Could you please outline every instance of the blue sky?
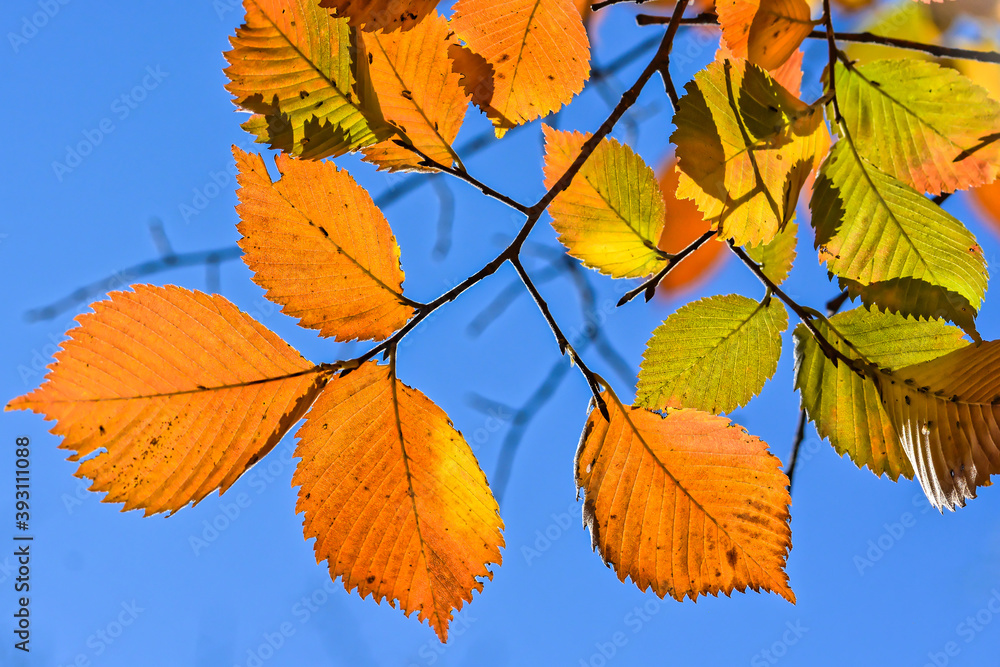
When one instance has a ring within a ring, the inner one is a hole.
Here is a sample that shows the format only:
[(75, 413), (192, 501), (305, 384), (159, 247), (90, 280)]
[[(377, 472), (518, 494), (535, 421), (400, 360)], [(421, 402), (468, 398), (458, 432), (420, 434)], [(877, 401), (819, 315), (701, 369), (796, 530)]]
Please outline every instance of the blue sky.
[[(28, 658), (12, 650), (13, 581), (6, 547), (0, 550), (0, 663), (7, 665), (318, 665), (712, 665), (987, 664), (1000, 648), (1000, 621), (988, 608), (1000, 604), (1000, 493), (988, 487), (966, 508), (944, 517), (928, 508), (916, 483), (883, 481), (843, 460), (809, 428), (796, 479), (792, 510), (793, 545), (787, 568), (799, 604), (755, 593), (678, 604), (619, 582), (590, 549), (572, 479), (572, 459), (589, 400), (586, 384), (574, 369), (526, 430), (502, 507), (507, 545), (502, 568), (452, 624), (452, 640), (443, 647), (426, 625), (344, 591), (315, 560), (293, 506), (291, 435), (228, 492), (166, 518), (122, 513), (86, 490), (40, 416), (5, 412), (0, 430), (2, 517), (13, 515), (13, 439), (31, 437), (33, 474), (32, 651)], [(232, 247), (238, 239), (230, 146), (250, 146), (224, 88), (222, 51), (243, 12), (226, 0), (174, 3), (11, 2), (0, 8), (0, 87), (7, 92), (0, 253), (5, 344), (0, 349), (0, 393), (5, 401), (35, 387), (56, 343), (83, 305), (47, 321), (27, 323), (22, 314), (108, 275), (132, 282), (126, 268), (158, 256), (149, 223), (157, 218), (176, 253)], [(508, 266), (420, 325), (400, 349), (399, 376), (442, 406), (471, 443), (492, 480), (511, 411), (483, 412), (473, 395), (516, 406), (527, 400), (559, 356), (544, 322), (524, 293), (478, 338), (467, 334), (468, 323), (516, 277)], [(402, 248), (407, 293), (426, 302), (481, 266), (516, 230), (521, 218), (458, 181), (447, 184), (455, 206), (454, 246), (443, 260), (433, 257), (441, 192), (427, 184), (384, 209)], [(609, 307), (629, 285), (591, 274), (598, 303), (591, 313), (634, 372), (651, 330), (686, 299), (717, 293), (763, 294), (748, 270), (730, 261), (712, 280), (680, 298)], [(474, 175), (524, 202), (542, 194), (541, 130), (537, 122), (464, 161)], [(241, 261), (228, 261), (217, 273), (222, 293), (317, 362), (355, 356), (363, 347), (333, 344), (299, 327), (265, 300)], [(786, 459), (797, 420), (789, 335), (777, 374), (758, 399), (732, 416)], [(654, 166), (668, 153), (669, 102), (655, 81), (617, 134)], [(815, 260), (807, 224), (788, 292), (815, 308), (837, 293)], [(594, 44), (603, 63), (660, 29), (634, 27), (629, 9), (616, 8), (602, 22)], [(580, 330), (583, 320), (574, 283), (563, 276), (540, 287), (566, 330)], [(592, 131), (610, 109), (592, 89), (559, 118), (560, 127)], [(998, 259), (998, 239), (960, 194), (946, 205), (976, 233), (991, 265)], [(715, 46), (685, 31), (677, 43), (679, 81), (711, 58)], [(215, 281), (201, 266), (151, 275), (144, 281), (206, 289)], [(375, 195), (403, 181), (346, 157), (339, 161)], [(592, 348), (585, 359), (626, 397), (634, 389)], [(999, 300), (988, 297), (978, 323), (985, 339), (1000, 336)], [(472, 111), (458, 144), (489, 127), (483, 117)], [(641, 60), (609, 82), (616, 95), (635, 79)], [(816, 78), (822, 43), (809, 49), (807, 77)], [(540, 224), (531, 241), (554, 247), (552, 230)], [(547, 260), (531, 256), (529, 272), (544, 274)], [(76, 160), (66, 151), (83, 143), (92, 148)]]

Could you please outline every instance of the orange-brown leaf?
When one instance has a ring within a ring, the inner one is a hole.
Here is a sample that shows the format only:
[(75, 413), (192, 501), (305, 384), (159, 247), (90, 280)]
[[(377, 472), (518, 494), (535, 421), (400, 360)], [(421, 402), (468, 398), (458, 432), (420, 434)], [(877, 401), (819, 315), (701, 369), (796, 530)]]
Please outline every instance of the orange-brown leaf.
[(437, 4), (437, 0), (321, 0), (318, 6), (334, 10), (332, 14), (339, 18), (347, 18), (351, 27), (359, 27), (366, 31), (386, 30), (386, 32), (411, 29), (433, 11)]
[(240, 245), (255, 282), (267, 290), (267, 297), (282, 306), (282, 312), (299, 319), (302, 326), (316, 329), (338, 341), (384, 339), (403, 326), (414, 310), (402, 293), (403, 272), (399, 263), (399, 248), (386, 220), (369, 195), (346, 171), (338, 169), (333, 163), (296, 160), (282, 154), (275, 159), (281, 178), (272, 183), (261, 156), (232, 148), (239, 171), (238, 210), (241, 221), (236, 228), (243, 234)]
[(795, 599), (783, 570), (790, 545), (788, 481), (777, 459), (768, 452), (765, 443), (721, 417), (691, 409), (668, 409), (666, 418), (645, 409), (623, 406), (612, 392), (603, 393), (611, 418), (609, 423), (598, 410), (591, 410), (576, 456), (575, 473), (578, 487), (585, 492), (584, 521), (591, 531), (593, 546), (623, 582), (628, 575), (642, 591), (650, 587), (659, 595), (696, 600), (699, 595), (762, 589), (780, 594), (793, 603)]
[(803, 41), (812, 31), (815, 24), (811, 19), (809, 4), (804, 0), (761, 0), (753, 19), (747, 37), (747, 59), (767, 70), (773, 70), (781, 66), (796, 52)]
[[(469, 98), (459, 82), (460, 76), (452, 71), (452, 62), (449, 56), (450, 32), (448, 24), (440, 15), (433, 13), (412, 29), (406, 31), (364, 33), (363, 37), (369, 59), (369, 74), (386, 121), (401, 130), (412, 145), (436, 162), (450, 166), (456, 158), (451, 146), (462, 124)], [(388, 139), (362, 150), (368, 160), (389, 171), (423, 169), (417, 165), (422, 158)]]
[[(751, 29), (761, 5), (759, 0), (719, 0), (716, 5), (723, 36), (716, 57), (716, 61), (735, 58), (751, 59), (750, 54)], [(790, 92), (798, 97), (802, 75), (802, 62), (803, 54), (801, 49), (793, 49), (786, 58), (776, 66), (770, 67), (756, 63), (767, 70), (771, 76)], [(765, 23), (766, 15), (763, 15), (758, 26)], [(755, 41), (759, 44), (762, 40), (755, 35)]]
[[(662, 164), (659, 171), (659, 185), (664, 197), (665, 207), (665, 217), (663, 229), (658, 244), (659, 248), (669, 253), (677, 253), (711, 229), (711, 223), (706, 221), (694, 202), (687, 199), (677, 199), (674, 194), (678, 185), (677, 160), (671, 155)], [(721, 252), (726, 248), (721, 241), (712, 239), (688, 256), (668, 273), (660, 282), (658, 288), (662, 295), (688, 289), (700, 283), (718, 270), (729, 254)]]
[(104, 502), (124, 502), (124, 510), (143, 508), (147, 515), (180, 509), (191, 502), (197, 503), (214, 490), (225, 491), (252, 465), (267, 454), (301, 417), (327, 381), (327, 375), (277, 336), (224, 298), (171, 286), (135, 285), (133, 291), (116, 292), (92, 306), (95, 312), (81, 315), (58, 353), (45, 382), (36, 390), (11, 402), (6, 409), (29, 409), (57, 422), (51, 433), (65, 437), (59, 448), (75, 451), (69, 460), (81, 462), (75, 475), (92, 479), (91, 491), (107, 492)]
[(317, 561), (327, 560), (332, 578), (341, 577), (346, 589), (397, 606), (407, 615), (417, 610), (420, 621), (428, 621), (443, 642), (454, 610), (460, 609), (483, 584), (476, 579), (493, 577), (487, 566), (501, 563), (502, 524), (496, 503), (471, 448), (452, 425), (446, 414), (423, 394), (398, 381), (390, 367), (369, 362), (349, 374), (331, 382), (312, 408), (297, 435), (302, 439), (295, 454), (302, 459), (294, 475), (293, 484), (301, 487), (296, 510), (305, 513), (304, 532), (307, 539), (314, 537)]
[[(492, 94), (489, 106), (483, 108), (494, 124), (497, 136), (502, 136), (508, 129), (558, 110), (581, 91), (589, 75), (590, 46), (580, 15), (573, 0), (515, 0), (499, 5), (489, 0), (458, 0), (450, 23), (458, 38), (474, 53), (482, 57), (492, 68)], [(460, 67), (468, 60), (456, 60), (456, 66)]]

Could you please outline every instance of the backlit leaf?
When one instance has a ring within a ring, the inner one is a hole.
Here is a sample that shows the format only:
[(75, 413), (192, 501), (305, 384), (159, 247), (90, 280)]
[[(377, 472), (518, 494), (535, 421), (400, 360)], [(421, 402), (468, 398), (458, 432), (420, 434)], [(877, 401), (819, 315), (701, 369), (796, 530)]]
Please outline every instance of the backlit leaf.
[(955, 70), (932, 62), (913, 60), (881, 60), (865, 65), (848, 68), (838, 63), (836, 82), (841, 111), (859, 153), (883, 171), (911, 185), (919, 192), (941, 193), (967, 188), (994, 181), (1000, 168), (1000, 103), (991, 99), (986, 91)]
[[(805, 326), (801, 324), (794, 330), (796, 363), (795, 387), (801, 392), (802, 405), (822, 438), (828, 439), (839, 454), (847, 454), (858, 467), (867, 467), (878, 476), (884, 474), (895, 482), (900, 475), (912, 479), (913, 469), (899, 442), (896, 431), (881, 402), (878, 386), (870, 376), (863, 377), (841, 361), (836, 367), (824, 354)], [(867, 308), (858, 308), (831, 316), (829, 324), (818, 320), (814, 323), (829, 342), (848, 357), (885, 369), (896, 369), (935, 358), (966, 345), (960, 330), (939, 320), (924, 322)]]
[(811, 20), (809, 4), (804, 0), (760, 0), (759, 7), (755, 13), (747, 35), (748, 60), (767, 70), (776, 69), (786, 62), (798, 49), (803, 40), (811, 33), (816, 22)]
[(398, 381), (390, 367), (369, 362), (347, 375), (331, 381), (308, 415), (297, 435), (301, 439), (295, 455), (301, 459), (293, 477), (293, 484), (300, 487), (296, 511), (305, 512), (304, 533), (307, 539), (314, 537), (317, 561), (327, 560), (332, 579), (340, 576), (346, 589), (379, 602), (385, 599), (408, 615), (414, 611), (433, 628), (444, 643), (453, 612), (472, 600), (472, 592), (483, 590), (479, 578), (493, 578), (487, 565), (501, 563), (500, 549), (504, 544), (498, 508), (473, 452), (444, 412), (423, 394)]
[(64, 437), (60, 448), (74, 451), (68, 460), (80, 462), (76, 475), (94, 480), (89, 490), (108, 493), (102, 501), (124, 503), (124, 510), (143, 508), (147, 516), (199, 502), (216, 489), (223, 492), (278, 443), (284, 434), (300, 419), (326, 382), (328, 373), (303, 358), (283, 340), (222, 297), (170, 286), (134, 285), (134, 291), (112, 292), (109, 300), (93, 303), (94, 312), (78, 316), (80, 326), (69, 331), (44, 383), (34, 391), (10, 402), (6, 409), (29, 409), (57, 422), (51, 432)]
[(332, 15), (341, 18), (347, 19), (351, 26), (361, 28), (366, 31), (384, 30), (390, 32), (401, 28), (407, 30), (415, 26), (434, 10), (438, 0), (320, 0), (319, 6), (333, 10)]
[(781, 334), (787, 327), (787, 312), (778, 299), (772, 298), (763, 303), (738, 295), (711, 297), (687, 304), (665, 320), (654, 332), (647, 344), (638, 378), (635, 405), (652, 409), (692, 408), (711, 413), (730, 412), (747, 404), (776, 370), (781, 351)]
[(413, 312), (413, 304), (402, 295), (403, 272), (399, 263), (399, 248), (387, 222), (366, 191), (345, 171), (338, 169), (333, 163), (296, 160), (282, 154), (275, 159), (281, 178), (273, 183), (259, 154), (249, 154), (233, 147), (239, 173), (239, 229), (245, 262), (254, 273), (253, 280), (267, 290), (267, 297), (282, 306), (282, 312), (300, 320), (300, 324), (341, 341), (357, 339), (376, 340), (385, 338), (403, 326)]
[[(549, 208), (559, 239), (568, 249), (569, 254), (581, 260), (585, 265), (617, 278), (642, 277), (653, 273), (664, 265), (668, 256), (656, 246), (664, 221), (664, 201), (653, 172), (629, 147), (611, 139), (604, 139), (598, 145), (568, 188), (556, 197)], [(577, 132), (561, 131), (543, 126), (546, 142), (544, 173), (546, 188), (550, 188), (572, 164), (589, 135)]]
[(593, 547), (614, 570), (621, 581), (629, 576), (641, 591), (651, 588), (661, 597), (668, 595), (678, 599), (750, 589), (775, 592), (793, 603), (795, 598), (783, 569), (790, 546), (788, 479), (780, 469), (780, 462), (767, 451), (767, 445), (727, 419), (694, 410), (669, 410), (665, 418), (651, 411), (622, 405), (611, 392), (603, 393), (611, 417), (610, 424), (597, 409), (590, 412), (576, 455), (575, 473), (577, 486), (585, 492), (584, 523), (590, 529)]
[[(369, 58), (369, 73), (386, 121), (399, 129), (413, 146), (438, 163), (451, 166), (456, 157), (451, 145), (457, 135), (465, 114), (468, 97), (459, 82), (460, 76), (452, 71), (452, 62), (449, 56), (449, 28), (447, 22), (434, 12), (411, 30), (388, 32), (365, 32), (363, 37)], [(419, 156), (388, 139), (363, 149), (367, 160), (387, 170), (418, 169)]]
[[(940, 43), (942, 38), (941, 30), (933, 19), (930, 8), (926, 5), (908, 0), (884, 5), (881, 10), (866, 14), (866, 18), (858, 28), (863, 31), (879, 36), (909, 40), (931, 44)], [(879, 59), (931, 59), (931, 55), (920, 51), (906, 50), (884, 45), (864, 43), (849, 43), (844, 50), (850, 60), (868, 62)]]
[(761, 266), (762, 271), (776, 284), (780, 285), (786, 279), (792, 268), (796, 255), (796, 249), (798, 225), (793, 219), (769, 243), (745, 248), (746, 253)]
[(230, 40), (234, 49), (224, 54), (230, 64), (225, 71), (230, 80), (225, 88), (235, 96), (234, 103), (255, 114), (243, 128), (256, 135), (258, 141), (298, 156), (316, 159), (340, 154), (374, 143), (390, 135), (367, 78), (365, 58), (353, 63), (351, 56), (361, 41), (350, 29), (346, 19), (334, 19), (313, 0), (245, 0), (246, 22)]
[[(750, 40), (751, 28), (761, 7), (760, 0), (720, 0), (715, 4), (719, 23), (722, 29), (722, 39), (715, 60), (735, 59), (733, 58), (750, 59)], [(771, 77), (794, 95), (798, 97), (802, 74), (801, 64), (803, 55), (801, 49), (793, 49), (786, 58), (775, 67), (768, 67), (760, 63), (754, 63), (768, 70)], [(776, 17), (773, 12), (763, 11), (758, 28), (770, 19), (775, 21)], [(756, 49), (761, 49), (762, 36), (755, 34)], [(774, 4), (774, 0), (768, 0), (768, 7)], [(785, 0), (777, 0), (778, 4)]]
[[(678, 181), (678, 173), (675, 159), (671, 156), (658, 168), (658, 183), (665, 203), (665, 219), (657, 247), (668, 253), (678, 253), (712, 228), (693, 202), (686, 199), (679, 199), (675, 197)], [(723, 243), (714, 238), (704, 244), (669, 271), (658, 285), (658, 292), (669, 294), (692, 288), (718, 270), (730, 254)]]
[(676, 144), (681, 174), (676, 196), (694, 200), (703, 214), (719, 228), (724, 238), (731, 238), (739, 245), (753, 245), (769, 242), (793, 216), (801, 188), (826, 151), (830, 139), (819, 108), (806, 106), (774, 81), (763, 70), (740, 59), (712, 63), (689, 83), (674, 120), (677, 128), (671, 139)]
[(884, 406), (890, 416), (922, 487), (932, 505), (953, 510), (975, 496), (977, 487), (990, 485), (990, 476), (1000, 471), (1000, 341), (988, 341), (978, 345), (970, 345), (933, 360), (899, 369), (880, 378)]
[[(958, 323), (968, 320), (981, 305), (986, 286), (986, 270), (982, 250), (971, 233), (956, 219), (925, 197), (856, 154), (847, 139), (837, 142), (820, 171), (810, 204), (820, 258), (834, 274), (863, 285), (885, 289), (893, 297), (886, 306), (908, 302), (891, 291), (899, 280), (920, 281), (925, 292), (941, 292), (933, 297), (942, 307), (941, 316)], [(883, 306), (876, 290), (873, 300)], [(945, 291), (961, 298), (949, 298)]]
[[(497, 137), (502, 136), (510, 128), (554, 112), (570, 101), (573, 96), (580, 92), (589, 76), (590, 47), (586, 32), (573, 0), (513, 0), (502, 5), (487, 0), (460, 0), (455, 5), (450, 27), (470, 51), (482, 57), (492, 68), (492, 91), (488, 106), (482, 107), (494, 124)], [(467, 61), (456, 60), (456, 67)]]

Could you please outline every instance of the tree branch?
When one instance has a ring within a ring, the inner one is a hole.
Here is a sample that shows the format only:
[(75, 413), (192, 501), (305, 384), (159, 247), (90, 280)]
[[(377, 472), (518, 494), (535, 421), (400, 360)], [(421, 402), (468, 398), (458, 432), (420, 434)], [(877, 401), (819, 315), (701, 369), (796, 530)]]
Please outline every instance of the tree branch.
[(677, 265), (706, 242), (718, 233), (714, 230), (709, 230), (678, 253), (672, 256), (666, 265), (658, 272), (637, 287), (623, 295), (617, 304), (618, 308), (632, 300), (640, 293), (645, 292), (645, 302), (649, 301), (655, 293), (655, 289), (665, 276)]

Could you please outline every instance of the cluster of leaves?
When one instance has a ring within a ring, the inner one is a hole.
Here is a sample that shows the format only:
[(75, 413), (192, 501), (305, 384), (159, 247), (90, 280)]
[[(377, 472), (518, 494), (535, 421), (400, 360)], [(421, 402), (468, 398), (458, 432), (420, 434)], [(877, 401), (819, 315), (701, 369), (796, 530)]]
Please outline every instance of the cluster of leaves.
[[(684, 20), (686, 0), (676, 3), (657, 54), (593, 135), (544, 127), (546, 195), (529, 207), (471, 177), (452, 146), (470, 102), (488, 116), (498, 136), (569, 104), (589, 78), (588, 34), (574, 0), (459, 0), (446, 20), (431, 0), (245, 0), (246, 17), (228, 51), (228, 89), (251, 116), (242, 127), (279, 153), (274, 181), (261, 156), (235, 149), (243, 257), (267, 296), (301, 324), (337, 341), (375, 341), (361, 357), (314, 365), (222, 296), (142, 284), (94, 304), (65, 341), (44, 384), (7, 407), (42, 412), (104, 500), (151, 513), (172, 512), (229, 487), (300, 421), (295, 478), (306, 536), (344, 586), (426, 619), (444, 642), (449, 621), (501, 561), (503, 525), (492, 493), (471, 449), (440, 407), (396, 377), (397, 343), (432, 312), (510, 262), (595, 395), (576, 454), (575, 473), (594, 547), (622, 580), (679, 600), (752, 588), (794, 599), (784, 568), (790, 545), (788, 478), (763, 442), (721, 416), (747, 404), (776, 372), (790, 309), (800, 322), (795, 330), (796, 388), (819, 433), (858, 464), (893, 479), (916, 477), (935, 507), (960, 507), (1000, 470), (1000, 341), (981, 341), (975, 322), (988, 282), (983, 253), (970, 232), (928, 196), (991, 183), (1000, 171), (1000, 104), (958, 70), (917, 57), (854, 62), (840, 48), (828, 0), (818, 21), (804, 0), (717, 0), (716, 13)], [(649, 339), (631, 406), (589, 368), (565, 337), (520, 261), (520, 247), (545, 211), (570, 256), (613, 279), (646, 279), (621, 300), (653, 292), (687, 257), (710, 247), (732, 252), (763, 282), (763, 298), (722, 294), (690, 303), (666, 319)], [(510, 245), (463, 282), (426, 304), (404, 296), (399, 247), (384, 216), (348, 172), (326, 159), (357, 151), (380, 169), (447, 172), (526, 216)], [(660, 180), (633, 150), (607, 135), (657, 72), (675, 107), (675, 159)], [(796, 208), (807, 195), (819, 259), (858, 308), (829, 317), (798, 303), (781, 290), (796, 257)], [(718, 56), (677, 94), (668, 67), (673, 39), (683, 22), (718, 23), (723, 33)], [(826, 38), (830, 52), (823, 97), (810, 104), (799, 99), (803, 39)]]

